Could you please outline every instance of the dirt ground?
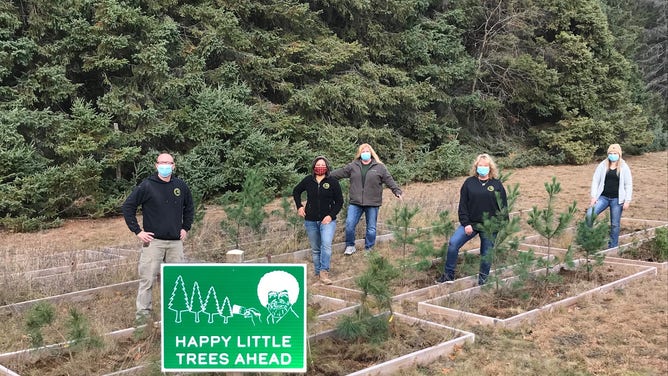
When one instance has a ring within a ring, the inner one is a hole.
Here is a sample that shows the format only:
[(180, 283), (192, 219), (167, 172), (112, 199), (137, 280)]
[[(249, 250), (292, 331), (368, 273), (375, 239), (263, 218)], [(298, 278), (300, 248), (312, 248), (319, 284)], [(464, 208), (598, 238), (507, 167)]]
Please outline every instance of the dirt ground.
[[(468, 328), (476, 333), (476, 344), (460, 350), (457, 354), (429, 367), (420, 367), (412, 371), (414, 375), (470, 375), (474, 374), (495, 375), (541, 374), (552, 375), (588, 374), (595, 375), (668, 375), (668, 278), (663, 271), (656, 279), (637, 282), (620, 291), (608, 293), (562, 312), (552, 314), (529, 327), (511, 331), (477, 328)], [(0, 232), (0, 255), (7, 257), (19, 254), (37, 256), (41, 253), (88, 249), (106, 246), (131, 245), (138, 246), (138, 241), (125, 225), (121, 217), (93, 220), (67, 220), (62, 227), (29, 234)], [(506, 186), (519, 184), (520, 196), (516, 205), (517, 210), (530, 210), (532, 206), (544, 207), (547, 195), (543, 184), (556, 176), (562, 187), (558, 206), (565, 207), (575, 199), (581, 215), (589, 201), (589, 188), (596, 163), (579, 166), (556, 166), (534, 167), (514, 170)], [(634, 191), (631, 206), (622, 215), (628, 218), (668, 221), (668, 151), (625, 157), (631, 169), (634, 182)], [(452, 204), (448, 209), (453, 210), (461, 184), (465, 177), (435, 183), (416, 183), (404, 187), (404, 202), (420, 204), (427, 200), (435, 200)], [(207, 232), (207, 219), (220, 216), (220, 208), (210, 208), (206, 214), (201, 237)], [(381, 218), (395, 204), (390, 193), (385, 193), (386, 204), (381, 211)], [(186, 245), (186, 253), (197, 247), (199, 240), (194, 236)], [(133, 307), (128, 307), (128, 314), (132, 314)]]

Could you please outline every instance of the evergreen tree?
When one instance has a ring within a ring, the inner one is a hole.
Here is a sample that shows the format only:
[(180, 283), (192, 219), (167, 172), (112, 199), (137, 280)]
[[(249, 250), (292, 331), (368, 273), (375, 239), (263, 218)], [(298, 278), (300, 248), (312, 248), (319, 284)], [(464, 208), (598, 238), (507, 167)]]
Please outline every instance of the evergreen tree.
[(553, 175), (551, 182), (545, 182), (544, 185), (548, 195), (547, 204), (543, 209), (539, 209), (537, 206), (533, 206), (532, 210), (529, 214), (529, 218), (527, 222), (537, 233), (545, 238), (547, 242), (547, 257), (537, 260), (545, 266), (546, 277), (550, 276), (550, 270), (554, 264), (559, 263), (559, 259), (551, 254), (552, 241), (554, 238), (563, 234), (570, 224), (577, 209), (575, 200), (564, 212), (557, 213), (555, 207), (557, 196), (561, 191), (561, 185)]
[(588, 216), (583, 220), (578, 221), (576, 228), (576, 234), (575, 241), (580, 251), (585, 256), (585, 263), (584, 267), (587, 273), (587, 280), (591, 282), (591, 273), (596, 266), (601, 266), (606, 255), (599, 252), (606, 248), (609, 237), (609, 216), (602, 219), (592, 216)]

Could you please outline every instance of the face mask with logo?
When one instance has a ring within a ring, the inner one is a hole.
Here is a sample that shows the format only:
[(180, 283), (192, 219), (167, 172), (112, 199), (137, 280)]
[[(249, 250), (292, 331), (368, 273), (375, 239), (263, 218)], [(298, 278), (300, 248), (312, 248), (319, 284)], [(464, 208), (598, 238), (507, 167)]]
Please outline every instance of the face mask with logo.
[(172, 165), (168, 164), (158, 164), (157, 170), (159, 175), (164, 178), (165, 178), (171, 175), (173, 170)]
[(365, 161), (369, 161), (371, 158), (371, 153), (369, 152), (362, 152), (360, 156), (361, 160)]
[(476, 171), (480, 176), (486, 176), (489, 174), (490, 168), (487, 166), (477, 166)]
[(315, 166), (313, 170), (316, 176), (317, 175), (325, 175), (327, 171), (327, 167), (325, 166)]
[(619, 155), (617, 154), (608, 154), (608, 158), (611, 162), (615, 162), (619, 160)]

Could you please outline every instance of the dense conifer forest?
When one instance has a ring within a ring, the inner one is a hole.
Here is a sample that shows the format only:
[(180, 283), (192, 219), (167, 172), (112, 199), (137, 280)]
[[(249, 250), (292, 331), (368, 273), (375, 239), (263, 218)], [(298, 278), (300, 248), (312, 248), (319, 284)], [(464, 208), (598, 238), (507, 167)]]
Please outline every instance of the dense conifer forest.
[(228, 192), (239, 191), (250, 170), (260, 175), (268, 198), (284, 194), (306, 171), (314, 155), (325, 154), (337, 167), (351, 160), (359, 143), (370, 142), (398, 181), (435, 181), (465, 174), (473, 155), (484, 151), (495, 155), (504, 169), (532, 165), (588, 163), (602, 154), (610, 143), (620, 143), (628, 155), (664, 149), (668, 146), (666, 105), (668, 96), (666, 0), (314, 0), (193, 0), (3, 0), (0, 4), (0, 228), (25, 231), (57, 225), (62, 218), (113, 216), (130, 189), (150, 172), (158, 152), (167, 151), (176, 156), (177, 173), (189, 183), (199, 202), (214, 202)]

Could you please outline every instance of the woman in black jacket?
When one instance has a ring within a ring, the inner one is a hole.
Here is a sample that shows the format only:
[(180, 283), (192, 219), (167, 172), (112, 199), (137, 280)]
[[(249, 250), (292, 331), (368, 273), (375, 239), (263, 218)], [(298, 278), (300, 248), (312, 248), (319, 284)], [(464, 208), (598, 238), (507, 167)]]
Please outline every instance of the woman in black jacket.
[(454, 281), (459, 249), (467, 242), (480, 233), (480, 253), (481, 259), (478, 278), (478, 285), (484, 285), (490, 272), (491, 264), (487, 257), (488, 252), (493, 246), (494, 239), (496, 234), (487, 234), (481, 231), (481, 227), (485, 213), (492, 219), (501, 209), (497, 202), (495, 193), (499, 191), (502, 207), (507, 207), (507, 197), (505, 189), (498, 177), (498, 168), (489, 154), (479, 154), (474, 162), (471, 171), (471, 176), (466, 179), (461, 187), (458, 213), (460, 225), (449, 240), (444, 273), (438, 280), (439, 283)]
[[(329, 277), (332, 243), (336, 228), (336, 217), (342, 207), (343, 199), (341, 188), (338, 180), (330, 176), (331, 168), (327, 159), (323, 156), (317, 156), (312, 163), (312, 174), (305, 177), (293, 188), (293, 198), (298, 211), (298, 215), (305, 218), (304, 224), (311, 246), (315, 275), (324, 284), (331, 284), (332, 282)], [(307, 192), (306, 207), (302, 203), (301, 194)]]

